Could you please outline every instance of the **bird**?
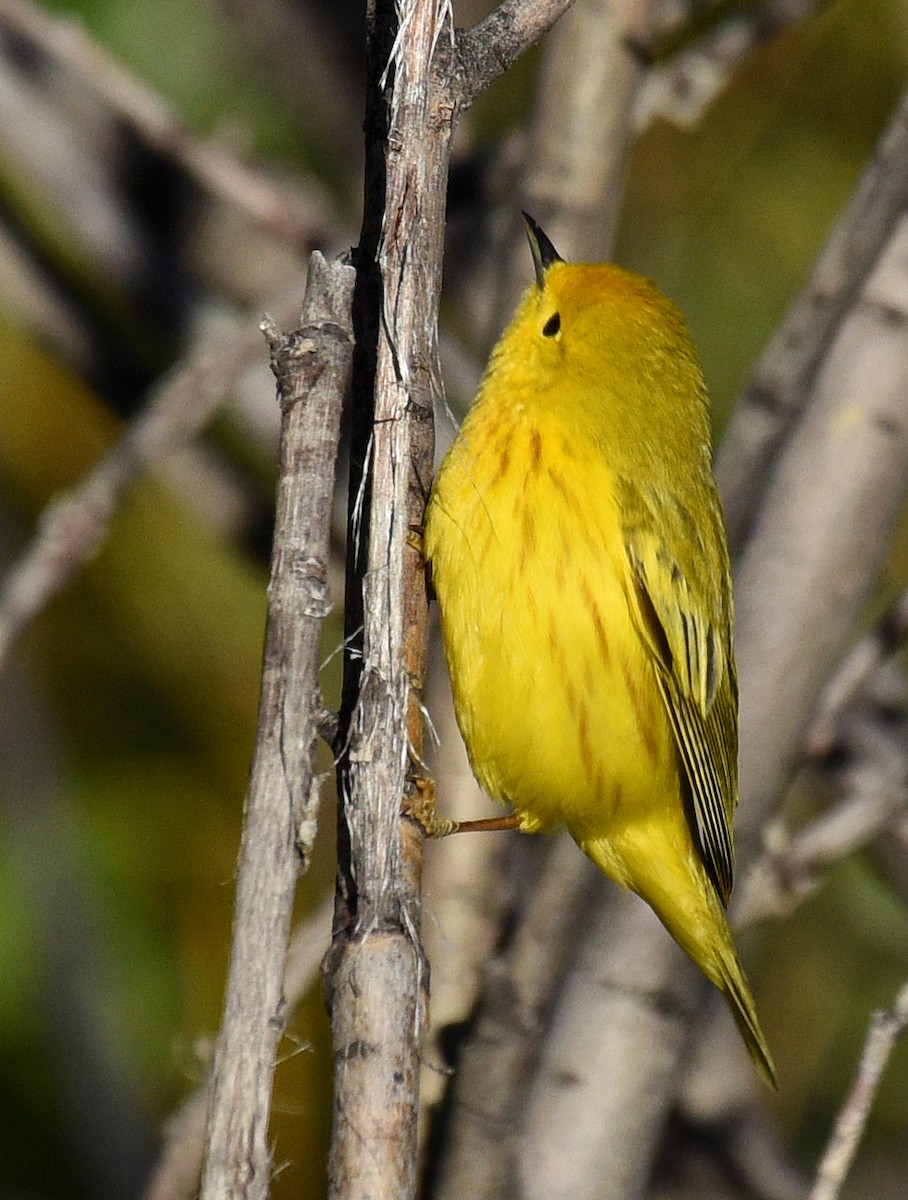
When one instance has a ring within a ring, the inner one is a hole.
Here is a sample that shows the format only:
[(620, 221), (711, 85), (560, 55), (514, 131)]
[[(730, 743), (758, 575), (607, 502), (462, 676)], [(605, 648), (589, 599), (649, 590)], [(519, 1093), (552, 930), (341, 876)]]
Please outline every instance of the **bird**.
[(708, 395), (694, 344), (678, 308), (648, 280), (611, 263), (567, 263), (532, 217), (524, 215), (536, 275), (492, 353), (476, 397), (434, 479), (426, 510), (422, 544), (439, 611), (456, 716), (475, 778), (492, 799), (511, 807), (507, 816), (472, 822), (423, 821), (428, 832), (515, 827), (528, 834), (563, 827), (604, 875), (647, 902), (682, 949), (723, 994), (760, 1076), (775, 1088), (776, 1070), (726, 918), (734, 871), (732, 820), (737, 800), (738, 691), (734, 650), (732, 578), (723, 518), (712, 470)]

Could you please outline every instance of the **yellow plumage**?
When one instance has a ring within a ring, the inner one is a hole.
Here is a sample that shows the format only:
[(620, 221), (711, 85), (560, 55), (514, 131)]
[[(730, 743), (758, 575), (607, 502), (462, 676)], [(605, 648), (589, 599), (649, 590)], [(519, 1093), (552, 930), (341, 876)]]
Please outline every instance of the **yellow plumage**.
[(538, 275), (491, 357), (478, 397), (437, 476), (426, 515), (425, 546), (440, 607), (457, 717), (477, 779), (493, 799), (512, 805), (527, 833), (563, 824), (588, 856), (615, 881), (648, 901), (681, 947), (725, 995), (759, 1071), (774, 1085), (775, 1071), (724, 916), (733, 874), (731, 823), (737, 796), (737, 691), (733, 650), (731, 581), (723, 523), (711, 470), (707, 400), (696, 353), (678, 310), (646, 281), (612, 265), (566, 265), (533, 221), (527, 221)]

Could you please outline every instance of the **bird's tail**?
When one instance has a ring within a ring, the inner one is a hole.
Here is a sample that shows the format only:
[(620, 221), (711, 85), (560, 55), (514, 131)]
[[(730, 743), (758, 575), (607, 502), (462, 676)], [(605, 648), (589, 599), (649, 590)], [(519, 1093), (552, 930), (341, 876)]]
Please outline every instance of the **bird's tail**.
[(723, 994), (757, 1070), (770, 1087), (778, 1089), (775, 1066), (759, 1021), (749, 984), (736, 952), (724, 911), (704, 871), (701, 891), (693, 898), (696, 918), (691, 924), (684, 920), (686, 906), (676, 902), (666, 910), (652, 896), (644, 895), (669, 932), (695, 963)]
[(690, 862), (675, 862), (676, 856), (668, 853), (660, 854), (653, 849), (653, 833), (639, 854), (629, 835), (617, 847), (615, 839), (580, 842), (585, 853), (612, 879), (638, 893), (652, 908), (674, 939), (724, 996), (759, 1074), (773, 1089), (777, 1087), (775, 1066), (759, 1021), (750, 988), (734, 947), (724, 910), (704, 869), (692, 871)]
[(757, 1070), (766, 1083), (775, 1090), (778, 1086), (775, 1066), (764, 1034), (760, 1025), (749, 985), (731, 941), (726, 925), (727, 944), (719, 946), (717, 957), (719, 965), (720, 978), (715, 981), (725, 998)]

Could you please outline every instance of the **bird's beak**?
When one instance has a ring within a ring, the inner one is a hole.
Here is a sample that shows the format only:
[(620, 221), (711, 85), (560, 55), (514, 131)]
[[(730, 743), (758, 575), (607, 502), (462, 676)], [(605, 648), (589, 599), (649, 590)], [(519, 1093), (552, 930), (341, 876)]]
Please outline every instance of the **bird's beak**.
[(545, 272), (552, 263), (563, 261), (551, 242), (535, 220), (524, 211), (522, 215), (525, 221), (528, 240), (533, 258), (538, 288), (543, 288)]

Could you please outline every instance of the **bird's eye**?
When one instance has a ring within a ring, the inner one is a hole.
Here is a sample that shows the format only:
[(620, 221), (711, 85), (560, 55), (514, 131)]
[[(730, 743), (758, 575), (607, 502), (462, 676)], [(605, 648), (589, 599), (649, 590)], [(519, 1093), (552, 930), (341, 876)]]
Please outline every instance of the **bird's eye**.
[(548, 337), (553, 337), (560, 332), (561, 324), (560, 314), (556, 312), (547, 320), (542, 329), (543, 336)]

